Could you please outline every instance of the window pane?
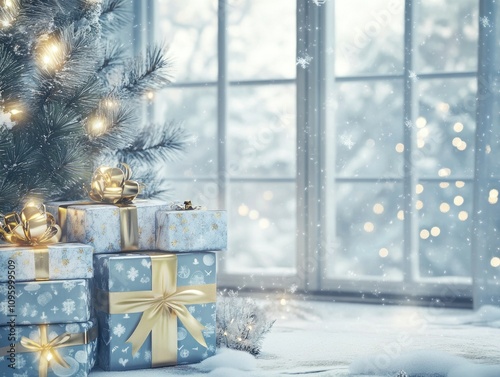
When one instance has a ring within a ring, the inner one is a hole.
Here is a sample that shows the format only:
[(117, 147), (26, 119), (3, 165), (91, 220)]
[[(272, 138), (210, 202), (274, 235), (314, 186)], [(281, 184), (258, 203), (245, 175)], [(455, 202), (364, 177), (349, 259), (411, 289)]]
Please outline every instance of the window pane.
[(176, 82), (193, 81), (215, 81), (217, 77), (217, 0), (206, 0), (202, 1), (196, 0), (158, 0), (155, 2), (156, 30), (155, 41), (168, 43), (176, 71), (175, 78)]
[(403, 276), (402, 268), (403, 258), (403, 189), (401, 183), (388, 183), (375, 182), (371, 183), (337, 183), (335, 192), (336, 214), (336, 239), (331, 241), (326, 254), (327, 269), (326, 273), (328, 278), (344, 278), (355, 279), (369, 276), (380, 278), (384, 280), (402, 280)]
[(420, 93), (419, 115), (414, 125), (414, 134), (417, 140), (417, 152), (414, 157), (417, 170), (421, 177), (472, 177), (474, 164), (474, 149), (476, 124), (475, 120), (476, 102), (476, 79), (444, 79), (442, 80), (421, 80), (418, 85)]
[(229, 229), (229, 247), (226, 255), (227, 273), (244, 273), (257, 269), (267, 274), (276, 274), (285, 271), (294, 272), (296, 261), (295, 233), (296, 219), (295, 183), (254, 183), (246, 182), (244, 183), (232, 183), (230, 192)]
[(417, 205), (419, 217), (419, 268), (420, 276), (424, 278), (429, 277), (462, 276), (468, 278), (471, 274), (471, 243), (473, 187), (472, 182), (454, 181), (445, 181), (440, 183), (420, 182), (420, 187), (416, 189), (419, 193)]
[(228, 17), (229, 80), (295, 78), (296, 64), (296, 44), (295, 40), (296, 32), (296, 2), (289, 0), (230, 0), (227, 5)]
[(261, 177), (295, 177), (296, 133), (295, 110), (295, 85), (267, 85), (265, 86), (242, 86), (232, 87), (229, 91), (229, 168), (230, 176)]
[(416, 56), (417, 72), (473, 71), (477, 69), (478, 29), (478, 9), (479, 1), (475, 0), (438, 1), (434, 0), (420, 0), (416, 5), (417, 20), (416, 24), (417, 38)]
[(402, 82), (398, 80), (387, 82), (351, 83), (343, 83), (338, 85), (338, 108), (336, 116), (336, 171), (339, 177), (398, 177), (402, 176), (403, 162), (403, 123)]
[(177, 161), (166, 164), (165, 169), (166, 174), (171, 177), (189, 177), (214, 175), (217, 170), (217, 141), (216, 108), (217, 104), (216, 89), (212, 87), (202, 87), (200, 88), (170, 88), (158, 93), (156, 101), (156, 122), (160, 123), (173, 120), (182, 122), (186, 130), (191, 136), (186, 149), (179, 157)]
[[(344, 76), (367, 74), (403, 74), (403, 56), (404, 0), (335, 0), (335, 46), (336, 50), (335, 57), (335, 71), (337, 75)], [(332, 46), (328, 46), (326, 52), (332, 54), (333, 50)]]

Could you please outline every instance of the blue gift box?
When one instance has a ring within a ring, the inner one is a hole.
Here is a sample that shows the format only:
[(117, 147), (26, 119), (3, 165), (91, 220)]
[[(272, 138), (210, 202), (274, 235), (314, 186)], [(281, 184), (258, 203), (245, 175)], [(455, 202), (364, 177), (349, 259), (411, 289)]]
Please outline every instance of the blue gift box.
[(83, 323), (38, 325), (26, 325), (4, 326), (0, 327), (0, 377), (22, 376), (27, 377), (37, 377), (45, 375), (49, 377), (72, 376), (84, 377), (88, 375), (96, 360), (97, 338), (97, 326), (95, 321), (90, 321)]
[(90, 281), (85, 279), (42, 281), (12, 283), (0, 283), (0, 326), (9, 324), (13, 317), (18, 325), (83, 322), (88, 321), (90, 317)]
[(156, 215), (157, 230), (156, 231), (156, 245), (159, 250), (181, 252), (216, 250), (223, 250), (227, 248), (227, 215), (225, 211), (215, 210), (179, 210), (175, 211), (158, 211)]
[(214, 253), (206, 252), (198, 252), (179, 254), (156, 252), (134, 252), (115, 254), (100, 254), (94, 256), (95, 281), (95, 308), (100, 330), (98, 363), (100, 367), (106, 370), (128, 370), (199, 362), (215, 353), (215, 343), (216, 259)]
[(37, 247), (18, 245), (1, 245), (0, 250), (0, 266), (4, 266), (0, 271), (0, 282), (6, 282), (13, 279), (17, 282), (24, 281), (32, 281), (40, 279), (47, 280), (88, 279), (93, 278), (93, 249), (91, 246), (77, 243), (57, 243), (41, 247)]

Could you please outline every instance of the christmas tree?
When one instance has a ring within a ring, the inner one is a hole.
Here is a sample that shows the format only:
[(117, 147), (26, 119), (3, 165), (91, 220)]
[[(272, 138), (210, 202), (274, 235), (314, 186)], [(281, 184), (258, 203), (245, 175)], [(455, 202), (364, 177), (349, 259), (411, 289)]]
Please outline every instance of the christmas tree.
[(183, 148), (185, 133), (179, 125), (171, 122), (138, 131), (137, 109), (142, 107), (140, 101), (148, 94), (169, 84), (171, 65), (164, 47), (149, 46), (143, 55), (132, 59), (127, 56), (123, 47), (112, 40), (113, 32), (120, 30), (128, 22), (128, 1), (122, 0), (0, 0), (0, 212), (4, 213), (20, 207), (27, 199), (58, 200), (79, 199), (86, 195), (82, 185), (89, 182), (94, 168), (102, 163), (113, 164), (124, 161), (140, 174), (133, 177), (145, 183), (148, 196), (162, 196), (163, 184), (154, 173), (158, 165)]

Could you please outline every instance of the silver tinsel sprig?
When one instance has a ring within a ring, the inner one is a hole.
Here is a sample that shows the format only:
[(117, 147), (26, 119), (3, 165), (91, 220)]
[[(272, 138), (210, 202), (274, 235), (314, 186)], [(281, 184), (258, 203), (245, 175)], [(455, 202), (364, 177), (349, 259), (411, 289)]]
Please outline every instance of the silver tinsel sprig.
[(218, 348), (224, 347), (232, 349), (246, 351), (253, 355), (257, 355), (260, 353), (263, 339), (265, 334), (269, 332), (274, 324), (275, 320), (270, 318), (269, 311), (264, 308), (259, 306), (254, 299), (239, 297), (237, 292), (230, 291), (228, 292), (219, 292), (217, 300), (217, 333), (216, 344)]

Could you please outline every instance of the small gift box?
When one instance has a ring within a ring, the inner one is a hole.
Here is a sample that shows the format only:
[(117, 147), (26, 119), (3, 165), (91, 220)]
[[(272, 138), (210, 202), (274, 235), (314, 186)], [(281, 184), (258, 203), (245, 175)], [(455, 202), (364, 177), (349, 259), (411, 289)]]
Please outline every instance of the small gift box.
[(135, 253), (104, 254), (94, 255), (95, 281), (95, 305), (100, 329), (98, 365), (105, 370), (128, 370), (198, 362), (215, 353), (215, 343), (216, 259), (214, 253), (200, 252), (180, 254), (171, 254), (155, 252), (133, 252)]
[(88, 279), (76, 279), (72, 280), (37, 281), (32, 282), (0, 283), (0, 326), (7, 325), (13, 321), (17, 324), (22, 325), (79, 322), (89, 321), (90, 315), (90, 292)]
[(164, 202), (153, 200), (137, 200), (133, 204), (116, 206), (118, 205), (87, 202), (55, 202), (46, 204), (47, 210), (59, 219), (63, 232), (63, 236), (67, 242), (77, 242), (87, 244), (94, 248), (94, 253), (108, 253), (126, 250), (148, 250), (155, 249), (155, 231), (156, 211), (168, 208)]
[(39, 247), (35, 247), (20, 245), (0, 245), (0, 266), (4, 266), (0, 270), (0, 282), (6, 282), (12, 280), (18, 282), (22, 281), (45, 280), (88, 279), (93, 278), (93, 249), (91, 246), (77, 243), (60, 243)]
[(167, 208), (166, 204), (160, 201), (150, 200), (135, 200), (140, 190), (141, 185), (137, 182), (130, 179), (132, 173), (130, 167), (125, 164), (121, 164), (124, 169), (101, 166), (94, 173), (89, 194), (93, 202), (56, 202), (47, 204), (47, 210), (57, 218), (63, 232), (63, 241), (84, 243), (91, 245), (94, 249), (94, 253), (107, 253), (128, 250), (150, 250), (155, 248), (155, 216), (157, 211)]
[(86, 377), (95, 364), (97, 343), (97, 328), (95, 320), (83, 323), (18, 326), (6, 326), (0, 327), (0, 377), (18, 376), (29, 377), (50, 377), (71, 376)]
[(156, 246), (159, 250), (180, 252), (195, 251), (222, 250), (227, 248), (227, 217), (225, 211), (217, 210), (209, 210), (193, 209), (189, 202), (185, 203), (187, 209), (180, 207), (176, 210), (166, 210), (158, 211), (156, 215), (157, 228), (156, 233)]

